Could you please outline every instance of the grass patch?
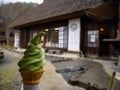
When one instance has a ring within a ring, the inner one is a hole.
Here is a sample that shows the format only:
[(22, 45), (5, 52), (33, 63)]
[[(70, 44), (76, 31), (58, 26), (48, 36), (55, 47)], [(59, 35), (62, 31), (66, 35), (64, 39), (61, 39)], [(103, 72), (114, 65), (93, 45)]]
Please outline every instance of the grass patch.
[(0, 90), (20, 90), (18, 89), (14, 89), (18, 87), (19, 88), (20, 88), (21, 80), (21, 78), (18, 71), (17, 61), (14, 61), (10, 62), (10, 63), (6, 65), (1, 68), (0, 69)]

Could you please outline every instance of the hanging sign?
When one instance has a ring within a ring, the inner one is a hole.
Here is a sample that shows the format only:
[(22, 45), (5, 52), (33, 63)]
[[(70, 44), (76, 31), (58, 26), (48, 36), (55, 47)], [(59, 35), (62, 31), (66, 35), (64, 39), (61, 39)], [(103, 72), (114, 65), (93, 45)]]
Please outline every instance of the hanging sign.
[(90, 38), (90, 42), (95, 42), (95, 35), (91, 35)]
[(80, 23), (80, 19), (78, 18), (79, 19), (75, 19), (69, 20), (69, 32), (68, 36), (69, 34), (68, 39), (68, 50), (71, 51), (80, 51), (80, 26), (81, 28)]
[(59, 48), (63, 48), (63, 41), (64, 37), (63, 39), (63, 33), (64, 27), (59, 27)]
[(19, 47), (19, 34), (20, 33), (16, 32), (14, 38), (14, 47), (17, 48)]

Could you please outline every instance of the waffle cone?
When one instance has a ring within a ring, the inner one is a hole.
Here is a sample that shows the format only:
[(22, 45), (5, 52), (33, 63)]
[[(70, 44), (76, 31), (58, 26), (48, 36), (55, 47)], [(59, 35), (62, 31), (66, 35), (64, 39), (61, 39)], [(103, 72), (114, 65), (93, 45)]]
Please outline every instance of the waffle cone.
[(42, 76), (44, 72), (44, 70), (40, 71), (19, 71), (22, 77), (22, 80), (23, 84), (30, 85), (32, 85), (39, 84)]

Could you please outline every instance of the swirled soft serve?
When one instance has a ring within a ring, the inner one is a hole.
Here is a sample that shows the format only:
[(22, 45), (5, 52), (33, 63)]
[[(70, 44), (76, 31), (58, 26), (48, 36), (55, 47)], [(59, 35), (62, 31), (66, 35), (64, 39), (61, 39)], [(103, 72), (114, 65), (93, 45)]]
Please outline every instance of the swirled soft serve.
[(44, 58), (44, 50), (41, 45), (41, 41), (42, 35), (43, 37), (45, 33), (43, 32), (39, 33), (31, 40), (31, 41), (28, 45), (25, 52), (24, 51), (24, 55), (22, 59), (18, 62), (19, 70), (26, 71), (33, 71), (44, 70), (45, 59)]

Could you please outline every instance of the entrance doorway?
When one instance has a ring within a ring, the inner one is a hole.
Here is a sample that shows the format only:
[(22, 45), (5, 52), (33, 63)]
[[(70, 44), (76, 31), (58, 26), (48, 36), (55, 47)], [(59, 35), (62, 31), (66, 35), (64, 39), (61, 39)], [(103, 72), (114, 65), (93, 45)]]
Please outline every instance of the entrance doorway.
[(103, 31), (99, 30), (91, 30), (87, 31), (87, 56), (94, 57), (98, 57), (109, 56), (110, 52), (110, 48), (108, 43), (104, 42), (103, 39), (107, 39), (110, 38), (110, 31), (112, 31), (107, 29)]
[(110, 28), (106, 28), (102, 30), (100, 30), (99, 37), (99, 56), (109, 56), (110, 51), (110, 47), (108, 43), (104, 42), (103, 39), (109, 39), (110, 38), (110, 34), (112, 30)]
[(89, 56), (93, 56), (91, 57), (96, 56), (94, 57), (98, 56), (99, 40), (99, 30), (89, 30), (87, 33), (87, 55)]

